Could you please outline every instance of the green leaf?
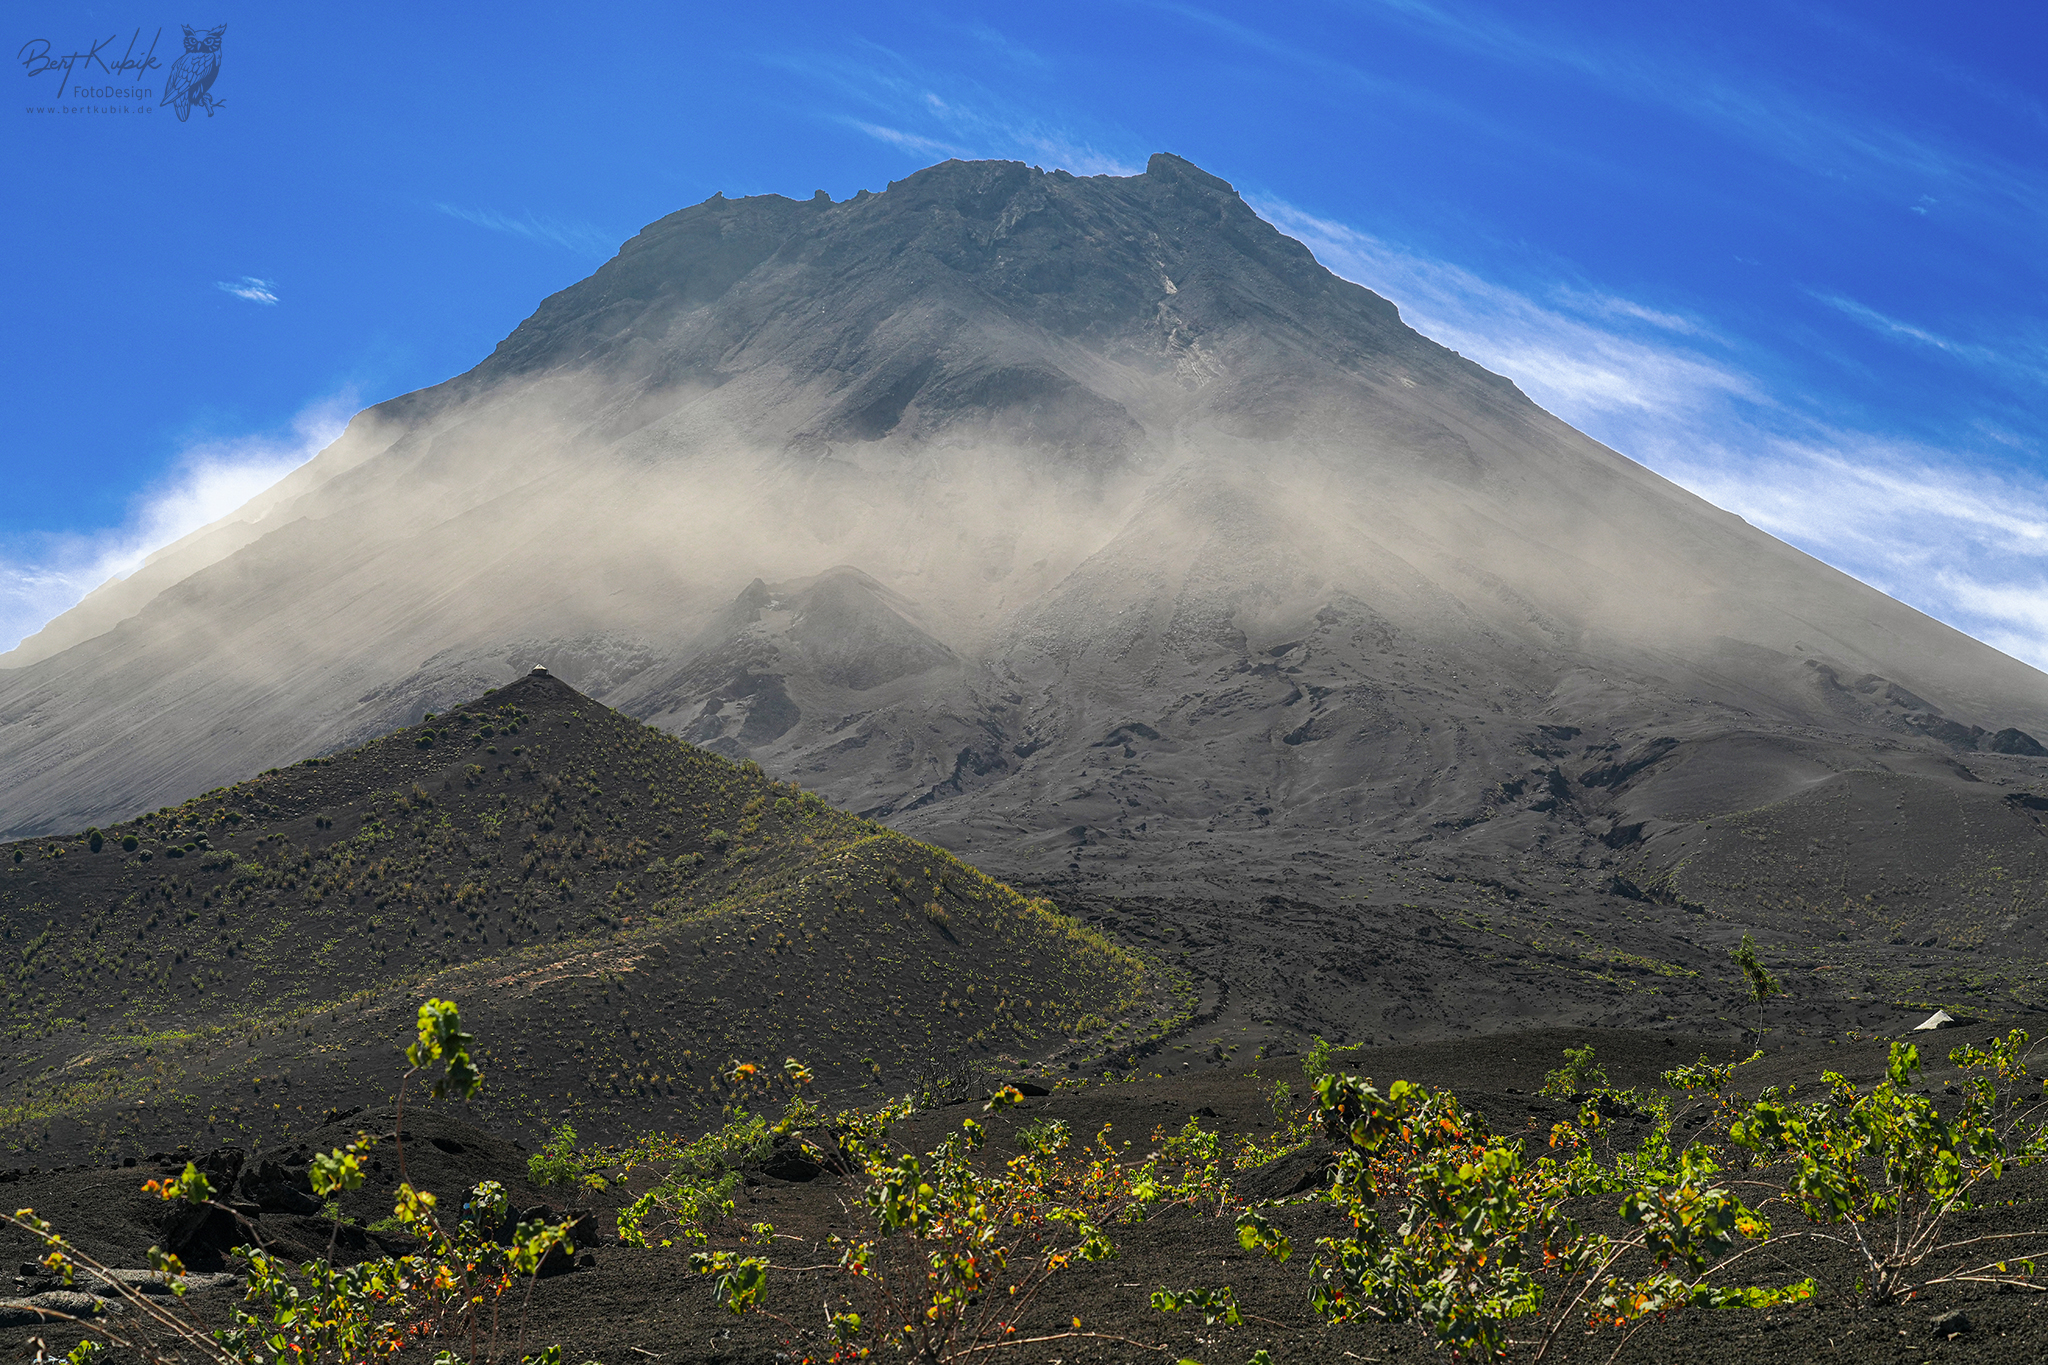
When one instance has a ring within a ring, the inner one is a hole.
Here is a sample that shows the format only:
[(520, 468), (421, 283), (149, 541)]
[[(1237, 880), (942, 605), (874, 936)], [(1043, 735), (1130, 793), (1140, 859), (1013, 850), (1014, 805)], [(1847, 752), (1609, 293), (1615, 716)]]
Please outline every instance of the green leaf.
[(432, 1083), (431, 1093), (436, 1099), (451, 1095), (464, 1100), (471, 1098), (482, 1087), (483, 1075), (470, 1058), (468, 1048), (474, 1041), (474, 1036), (461, 1030), (458, 1009), (454, 1002), (431, 999), (420, 1007), (418, 1015), (417, 1041), (405, 1049), (406, 1058), (415, 1070), (425, 1069), (436, 1061), (445, 1064), (444, 1074)]

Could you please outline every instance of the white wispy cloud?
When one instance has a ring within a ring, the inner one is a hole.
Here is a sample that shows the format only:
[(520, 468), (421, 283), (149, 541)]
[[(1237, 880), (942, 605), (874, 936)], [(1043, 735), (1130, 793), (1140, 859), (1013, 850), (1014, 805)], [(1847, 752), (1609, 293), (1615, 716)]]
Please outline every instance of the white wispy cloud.
[(238, 298), (268, 306), (275, 306), (279, 301), (273, 281), (250, 277), (243, 277), (238, 280), (216, 282), (217, 288)]
[(1998, 344), (1954, 338), (1913, 322), (1901, 320), (1841, 294), (1809, 289), (1807, 295), (1884, 339), (1928, 349), (2019, 386), (2030, 388), (2048, 384), (2048, 348), (2029, 337), (2010, 338)]
[(1307, 46), (1287, 41), (1253, 25), (1180, 0), (1153, 0), (1150, 7), (1219, 36), (1235, 48), (1265, 53), (1310, 74), (1312, 87), (1341, 92), (1347, 100), (1368, 100), (1385, 107), (1398, 105), (1475, 137), (1562, 161), (1579, 160), (1573, 149), (1543, 136), (1529, 122), (1493, 117), (1427, 83), (1385, 76), (1337, 55), (1331, 45)]
[(973, 154), (967, 150), (945, 142), (862, 120), (847, 117), (840, 119), (843, 123), (875, 139), (919, 154), (950, 157), (967, 157)]
[(959, 31), (975, 41), (983, 50), (1016, 67), (1034, 71), (1045, 71), (1052, 65), (1043, 55), (988, 24), (975, 22), (957, 26)]
[[(1431, 258), (1267, 197), (1249, 201), (1263, 217), (1305, 244), (1332, 270), (1397, 302), (1409, 323), (1434, 339), (1514, 379), (1540, 403), (1558, 413), (1688, 416), (1732, 398), (1762, 403), (1768, 399), (1750, 376), (1695, 348), (1673, 343), (1670, 334), (1705, 337), (1706, 329), (1670, 309), (1653, 308), (1608, 293), (1563, 287), (1550, 290), (1551, 303), (1480, 277), (1462, 267)], [(1616, 323), (1642, 323), (1644, 327), (1623, 331)]]
[[(1093, 140), (971, 79), (926, 68), (877, 43), (861, 42), (828, 54), (778, 53), (766, 60), (865, 110), (862, 117), (835, 110), (824, 117), (919, 157), (1021, 159), (1083, 175), (1137, 173), (1143, 166), (1102, 148)], [(1007, 42), (999, 33), (981, 26), (971, 34), (980, 45)], [(1044, 60), (1020, 47), (1017, 66), (1045, 67)]]
[[(2048, 177), (2039, 166), (1948, 141), (1924, 129), (1899, 127), (1882, 108), (1844, 106), (1828, 97), (1820, 83), (1777, 80), (1757, 70), (1734, 73), (1704, 60), (1696, 50), (1664, 50), (1616, 41), (1600, 30), (1573, 30), (1529, 8), (1499, 11), (1471, 3), (1432, 3), (1428, 0), (1361, 0), (1364, 7), (1450, 47), (1505, 64), (1560, 71), (1599, 85), (1600, 90), (1666, 109), (1776, 159), (1851, 184), (1863, 184), (1873, 195), (1926, 208), (1938, 201), (1924, 187), (1941, 184), (1951, 199), (1989, 216), (2033, 225), (2048, 211)], [(2034, 120), (2041, 117), (2038, 101), (1989, 81), (1981, 71), (1949, 71), (1920, 53), (1890, 52), (1891, 61), (1910, 64), (1920, 76), (1946, 78), (1957, 94), (2025, 108)], [(1882, 36), (1833, 15), (1840, 37), (1866, 47), (1884, 46)]]
[[(1774, 393), (1769, 359), (1719, 342), (1714, 328), (1678, 309), (1571, 284), (1519, 289), (1270, 199), (1253, 202), (1262, 217), (1306, 243), (1330, 269), (1393, 300), (1416, 329), (1517, 382), (1533, 399), (1571, 424), (1808, 553), (2018, 658), (2048, 669), (2048, 480), (2007, 472), (2013, 451), (1992, 467), (1977, 449), (1951, 449), (1853, 429), (1801, 409), (1794, 396)], [(1962, 344), (1869, 311), (1857, 320), (1917, 345)], [(2026, 439), (1992, 429), (1981, 434), (2024, 451)]]
[(540, 216), (529, 212), (513, 215), (486, 209), (471, 208), (435, 201), (429, 206), (437, 212), (487, 230), (520, 237), (538, 243), (563, 248), (584, 256), (610, 257), (624, 238), (587, 222)]
[(166, 474), (134, 499), (121, 524), (85, 531), (18, 537), (0, 547), (0, 651), (8, 650), (74, 605), (100, 584), (132, 573), (150, 554), (235, 511), (334, 441), (358, 404), (351, 395), (337, 395), (306, 407), (285, 432), (194, 442), (181, 451)]
[(1143, 165), (1071, 140), (1062, 134), (1035, 129), (1012, 130), (1018, 145), (1030, 154), (1034, 162), (1066, 170), (1078, 176), (1106, 175), (1131, 176), (1142, 172)]
[(1551, 290), (1552, 296), (1573, 311), (1643, 322), (1663, 330), (1686, 335), (1711, 336), (1711, 330), (1701, 321), (1675, 312), (1653, 309), (1634, 301), (1609, 294), (1563, 286)]
[(1987, 349), (1958, 343), (1926, 329), (1891, 317), (1875, 309), (1841, 295), (1809, 290), (1809, 296), (1857, 322), (1873, 332), (1891, 339), (1905, 338), (1957, 356), (1972, 359), (1987, 359), (1991, 355)]
[(1656, 463), (1698, 492), (1764, 529), (1794, 539), (1831, 559), (1859, 561), (1874, 578), (1899, 582), (1931, 573), (1957, 574), (1973, 562), (2014, 565), (2037, 561), (2048, 568), (2048, 484), (2024, 481), (1964, 464), (1940, 450), (1843, 431), (1822, 440), (1795, 440), (1758, 433), (1750, 444), (1734, 447), (1717, 438), (1685, 447), (1666, 445), (1651, 454)]
[(1720, 433), (1746, 443), (1681, 446), (1674, 440), (1645, 461), (1710, 500), (1891, 595), (2038, 667), (2048, 668), (2048, 481), (1987, 469), (1958, 454), (1927, 446), (1844, 431), (1805, 441), (1736, 431)]

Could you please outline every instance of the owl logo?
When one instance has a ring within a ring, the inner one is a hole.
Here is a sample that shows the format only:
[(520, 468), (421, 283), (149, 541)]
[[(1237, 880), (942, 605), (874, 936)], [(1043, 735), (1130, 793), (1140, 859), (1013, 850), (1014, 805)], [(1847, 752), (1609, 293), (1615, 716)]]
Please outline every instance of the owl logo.
[(221, 41), (226, 25), (225, 24), (197, 33), (190, 25), (183, 25), (185, 50), (172, 67), (160, 105), (174, 105), (180, 122), (186, 121), (194, 105), (203, 108), (210, 118), (225, 103), (212, 97), (209, 92), (219, 73)]

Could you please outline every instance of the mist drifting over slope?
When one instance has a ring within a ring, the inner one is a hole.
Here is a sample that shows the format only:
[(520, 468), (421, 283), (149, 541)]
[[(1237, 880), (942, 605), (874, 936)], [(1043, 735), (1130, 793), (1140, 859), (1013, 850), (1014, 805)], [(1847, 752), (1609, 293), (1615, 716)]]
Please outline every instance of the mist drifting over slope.
[(0, 828), (19, 834), (80, 827), (376, 734), (544, 664), (590, 696), (947, 846), (998, 873), (1143, 894), (1334, 901), (1391, 858), (1535, 885), (1653, 884), (1702, 865), (1714, 816), (1842, 792), (1872, 772), (2005, 819), (2002, 783), (2032, 782), (2048, 716), (2048, 678), (1814, 561), (1570, 429), (1495, 376), (1405, 327), (1391, 303), (1331, 274), (1211, 175), (1163, 154), (1141, 176), (1080, 178), (1012, 163), (945, 163), (852, 201), (715, 198), (650, 225), (591, 278), (550, 298), (471, 373), (360, 413), (336, 443), (266, 496), (268, 510), (198, 534), (0, 658)]

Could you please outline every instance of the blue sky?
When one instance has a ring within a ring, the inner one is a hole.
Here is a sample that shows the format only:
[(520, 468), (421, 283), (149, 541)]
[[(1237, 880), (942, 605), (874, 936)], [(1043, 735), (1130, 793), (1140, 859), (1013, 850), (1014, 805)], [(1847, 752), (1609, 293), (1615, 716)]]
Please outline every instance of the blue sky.
[[(2048, 464), (2048, 6), (1899, 3), (1664, 5), (1375, 0), (1234, 7), (1188, 3), (577, 6), (222, 5), (208, 12), (31, 4), (6, 17), (6, 212), (0, 219), (9, 321), (0, 343), (9, 412), (0, 455), (0, 649), (151, 549), (225, 511), (317, 449), (356, 408), (468, 369), (550, 292), (588, 274), (641, 225), (716, 192), (851, 195), (948, 156), (1012, 158), (1083, 173), (1129, 173), (1170, 149), (1224, 177), (1332, 268), (1387, 295), (1423, 330), (1505, 374), (1573, 424), (1847, 571), (2022, 658), (2048, 665)], [(162, 68), (129, 77), (73, 68), (74, 86), (161, 86), (182, 46), (180, 24), (225, 25), (216, 115), (97, 111), (135, 102), (64, 94), (22, 55), (155, 47)]]

